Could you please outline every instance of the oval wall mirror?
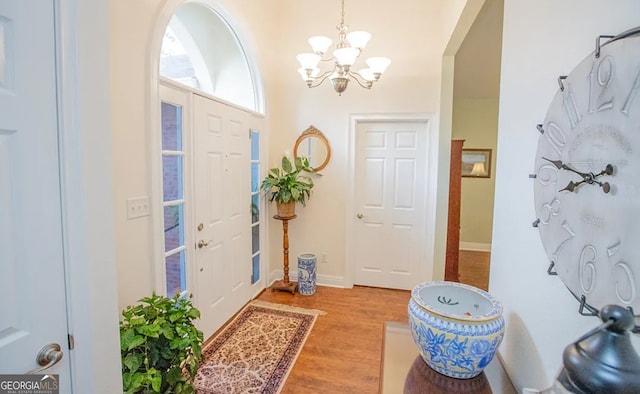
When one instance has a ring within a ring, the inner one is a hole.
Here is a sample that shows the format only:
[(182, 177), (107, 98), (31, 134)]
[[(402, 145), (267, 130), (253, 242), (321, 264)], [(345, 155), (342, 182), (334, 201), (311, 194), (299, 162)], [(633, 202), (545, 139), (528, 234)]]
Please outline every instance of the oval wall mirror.
[(331, 157), (331, 151), (329, 143), (327, 139), (321, 131), (311, 125), (297, 138), (293, 152), (295, 158), (302, 156), (309, 158), (310, 167), (316, 172), (324, 169), (327, 165)]

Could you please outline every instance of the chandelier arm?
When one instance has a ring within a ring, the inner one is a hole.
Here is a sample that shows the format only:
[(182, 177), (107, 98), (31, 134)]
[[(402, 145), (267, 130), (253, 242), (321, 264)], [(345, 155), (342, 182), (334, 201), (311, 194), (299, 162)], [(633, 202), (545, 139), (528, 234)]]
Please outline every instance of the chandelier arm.
[(350, 76), (362, 87), (366, 89), (370, 89), (372, 87), (373, 81), (366, 80), (364, 77), (357, 72), (351, 72), (351, 71), (347, 74)]
[[(335, 70), (331, 70), (326, 72), (321, 75), (316, 77), (311, 80), (307, 81), (307, 86), (310, 88), (314, 88), (322, 84), (334, 71)], [(313, 84), (314, 81), (319, 81), (315, 84)]]
[(335, 56), (331, 55), (333, 56), (331, 56), (327, 58), (322, 58), (321, 57), (320, 62), (324, 62), (335, 61)]

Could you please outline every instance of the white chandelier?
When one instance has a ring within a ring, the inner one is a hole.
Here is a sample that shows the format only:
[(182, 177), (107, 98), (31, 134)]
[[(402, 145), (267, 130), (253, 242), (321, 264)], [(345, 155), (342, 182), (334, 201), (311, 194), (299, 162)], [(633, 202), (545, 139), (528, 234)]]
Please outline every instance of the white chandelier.
[[(326, 79), (330, 79), (336, 92), (340, 95), (347, 87), (349, 82), (352, 78), (363, 88), (370, 89), (374, 82), (377, 82), (390, 63), (390, 59), (382, 57), (373, 57), (366, 60), (368, 67), (361, 69), (357, 72), (351, 70), (353, 65), (371, 38), (371, 34), (365, 31), (355, 31), (347, 33), (349, 26), (344, 24), (344, 0), (341, 1), (342, 7), (341, 22), (335, 27), (339, 30), (337, 46), (331, 57), (323, 57), (333, 42), (330, 38), (323, 36), (310, 37), (308, 41), (314, 53), (307, 53), (299, 54), (297, 58), (301, 65), (298, 71), (309, 88), (313, 88), (322, 84)], [(335, 65), (332, 69), (321, 73), (318, 63), (334, 61)]]

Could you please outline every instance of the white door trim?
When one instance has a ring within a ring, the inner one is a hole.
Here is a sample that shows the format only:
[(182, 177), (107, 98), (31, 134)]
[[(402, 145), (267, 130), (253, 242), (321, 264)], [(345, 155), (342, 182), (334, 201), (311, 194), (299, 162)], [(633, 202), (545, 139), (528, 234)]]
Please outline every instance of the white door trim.
[(427, 216), (425, 224), (425, 236), (424, 252), (425, 260), (425, 276), (430, 280), (433, 269), (433, 260), (436, 207), (437, 165), (437, 131), (434, 127), (435, 114), (425, 113), (404, 113), (392, 114), (351, 114), (349, 118), (348, 153), (348, 194), (345, 214), (346, 228), (346, 254), (344, 281), (345, 287), (350, 288), (354, 286), (355, 267), (354, 260), (355, 252), (353, 248), (355, 225), (352, 219), (356, 214), (355, 207), (355, 176), (356, 132), (359, 123), (382, 122), (421, 121), (427, 122), (427, 136), (428, 150), (427, 155), (428, 159), (426, 173), (427, 177), (425, 211)]
[(65, 268), (69, 333), (74, 336), (75, 348), (70, 352), (72, 388), (61, 388), (61, 393), (115, 392), (122, 392), (122, 382), (118, 324), (117, 283), (112, 203), (111, 133), (109, 47), (109, 3), (103, 1), (55, 0), (58, 89), (61, 189)]

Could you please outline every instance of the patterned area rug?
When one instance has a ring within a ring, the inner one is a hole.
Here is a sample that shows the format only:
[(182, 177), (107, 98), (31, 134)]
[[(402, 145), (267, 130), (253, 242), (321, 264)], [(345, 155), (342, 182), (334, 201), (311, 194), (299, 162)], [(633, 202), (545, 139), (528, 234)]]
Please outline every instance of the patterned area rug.
[(247, 305), (214, 339), (209, 342), (203, 351), (203, 361), (195, 379), (196, 393), (205, 394), (259, 393), (272, 394), (279, 393), (318, 316), (325, 313), (321, 311), (300, 308), (254, 300)]

